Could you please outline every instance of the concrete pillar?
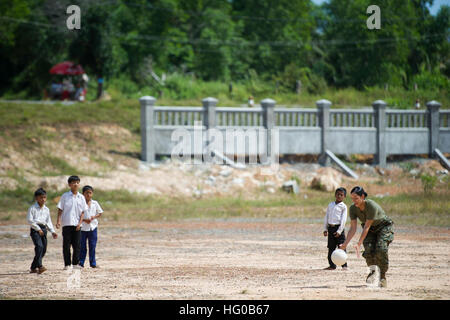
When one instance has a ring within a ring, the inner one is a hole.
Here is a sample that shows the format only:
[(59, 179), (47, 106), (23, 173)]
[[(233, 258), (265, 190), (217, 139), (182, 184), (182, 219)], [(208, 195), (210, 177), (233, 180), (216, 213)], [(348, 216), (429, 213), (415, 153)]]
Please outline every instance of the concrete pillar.
[(154, 117), (154, 105), (156, 101), (155, 97), (149, 96), (144, 96), (139, 99), (141, 107), (141, 160), (147, 162), (155, 162), (155, 142)]
[(271, 160), (272, 154), (272, 147), (271, 143), (272, 139), (272, 129), (274, 128), (275, 124), (275, 115), (274, 111), (276, 103), (277, 102), (269, 98), (267, 98), (263, 100), (262, 99), (261, 104), (263, 115), (263, 125), (266, 130), (267, 136), (266, 146), (267, 150), (267, 155)]
[(319, 157), (319, 163), (323, 166), (327, 166), (330, 164), (330, 160), (325, 151), (329, 148), (329, 138), (330, 116), (330, 110), (332, 103), (325, 99), (323, 99), (316, 102), (316, 105), (318, 109), (319, 115), (319, 125), (321, 129), (321, 151)]
[(374, 110), (375, 120), (375, 126), (377, 131), (376, 134), (376, 146), (375, 163), (382, 168), (386, 168), (386, 156), (387, 158), (386, 149), (386, 103), (382, 100), (376, 100), (372, 105)]
[(203, 108), (203, 125), (207, 128), (205, 129), (213, 128), (215, 127), (216, 121), (216, 114), (215, 110), (218, 100), (214, 98), (210, 97), (209, 97), (202, 100)]
[(439, 102), (433, 100), (426, 103), (427, 108), (428, 112), (427, 118), (428, 116), (429, 139), (429, 158), (435, 158), (434, 151), (437, 147), (438, 149), (439, 137), (440, 124), (439, 111), (441, 105)]

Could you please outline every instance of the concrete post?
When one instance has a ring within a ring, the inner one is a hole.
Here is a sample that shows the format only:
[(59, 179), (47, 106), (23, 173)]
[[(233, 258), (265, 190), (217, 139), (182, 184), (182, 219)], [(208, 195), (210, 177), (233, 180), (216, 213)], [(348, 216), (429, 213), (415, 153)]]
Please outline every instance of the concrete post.
[(218, 100), (214, 98), (210, 97), (209, 97), (202, 100), (203, 108), (203, 125), (207, 128), (205, 129), (213, 128), (215, 127), (216, 121), (216, 114), (215, 110)]
[[(214, 128), (216, 124), (216, 110), (215, 110), (218, 100), (211, 97), (207, 97), (202, 100), (203, 108), (203, 124), (206, 130), (206, 141), (203, 141), (202, 137), (202, 154), (208, 158), (212, 156), (208, 147), (211, 142), (211, 138), (210, 133), (208, 130)], [(207, 155), (205, 154), (210, 153)]]
[(141, 106), (141, 160), (148, 162), (155, 162), (155, 141), (154, 118), (154, 105), (156, 101), (155, 97), (149, 96), (144, 96), (139, 99)]
[(434, 151), (437, 147), (438, 149), (439, 137), (440, 123), (439, 114), (439, 110), (442, 105), (438, 102), (433, 100), (426, 103), (428, 113), (428, 117), (429, 139), (429, 158), (435, 158)]
[(386, 149), (386, 103), (382, 100), (376, 100), (372, 105), (374, 110), (375, 120), (375, 126), (377, 131), (376, 136), (376, 146), (375, 163), (382, 168), (386, 168), (386, 156), (387, 158)]
[(266, 144), (267, 152), (267, 156), (268, 156), (270, 160), (272, 156), (272, 147), (271, 143), (272, 139), (272, 129), (274, 128), (275, 124), (275, 117), (274, 110), (276, 102), (276, 101), (275, 101), (269, 98), (267, 98), (263, 100), (262, 99), (261, 104), (263, 115), (263, 125), (266, 130), (267, 134), (266, 136), (267, 138)]
[(319, 125), (321, 129), (321, 151), (319, 157), (319, 164), (323, 166), (327, 166), (330, 164), (330, 160), (326, 153), (326, 150), (329, 149), (329, 138), (330, 116), (330, 110), (332, 103), (325, 99), (323, 99), (316, 102), (316, 105), (318, 109), (319, 115)]

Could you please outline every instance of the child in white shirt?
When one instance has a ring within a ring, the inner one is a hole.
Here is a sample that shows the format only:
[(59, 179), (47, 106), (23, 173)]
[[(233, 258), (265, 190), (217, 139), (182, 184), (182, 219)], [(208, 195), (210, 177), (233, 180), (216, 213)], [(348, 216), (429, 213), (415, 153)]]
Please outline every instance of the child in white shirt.
[[(68, 270), (71, 268), (79, 268), (80, 247), (81, 231), (82, 220), (84, 215), (88, 208), (86, 204), (85, 199), (78, 191), (80, 182), (80, 178), (77, 176), (69, 176), (68, 183), (70, 190), (62, 195), (57, 206), (58, 210), (58, 215), (56, 228), (62, 226), (63, 242), (63, 254), (65, 267), (64, 270)], [(70, 248), (72, 247), (73, 251), (72, 258)]]
[(86, 239), (89, 243), (89, 263), (92, 268), (97, 268), (99, 267), (96, 262), (95, 253), (97, 241), (97, 230), (98, 222), (97, 218), (99, 218), (103, 212), (103, 211), (98, 202), (92, 199), (93, 194), (94, 190), (91, 186), (84, 186), (82, 190), (88, 209), (85, 213), (81, 229), (81, 241), (80, 262), (80, 266), (84, 267), (87, 252)]
[(40, 274), (48, 270), (42, 265), (42, 261), (47, 249), (47, 229), (51, 232), (54, 239), (56, 239), (57, 235), (53, 227), (49, 210), (45, 205), (47, 199), (46, 190), (40, 188), (35, 191), (34, 195), (36, 202), (28, 209), (27, 216), (27, 222), (31, 225), (30, 234), (35, 247), (35, 255), (30, 269), (30, 273), (36, 273)]
[[(343, 201), (346, 196), (346, 189), (342, 187), (335, 190), (335, 200), (328, 205), (324, 221), (324, 228), (323, 235), (328, 237), (328, 257), (329, 267), (325, 268), (325, 270), (332, 270), (336, 269), (336, 265), (331, 261), (331, 255), (336, 248), (341, 244), (345, 242), (345, 225), (347, 217), (347, 207)], [(347, 270), (347, 263), (342, 266), (343, 270)]]

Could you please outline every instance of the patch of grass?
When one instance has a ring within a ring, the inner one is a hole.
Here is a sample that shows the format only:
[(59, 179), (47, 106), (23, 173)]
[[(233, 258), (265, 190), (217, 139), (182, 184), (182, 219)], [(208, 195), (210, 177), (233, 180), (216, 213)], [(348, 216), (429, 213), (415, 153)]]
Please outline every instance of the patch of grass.
[(423, 194), (424, 193), (414, 194), (404, 194), (376, 199), (374, 200), (380, 204), (386, 213), (394, 219), (396, 223), (412, 224), (419, 225), (429, 225), (446, 227), (450, 226), (450, 199), (448, 189), (447, 192)]
[(9, 212), (8, 214), (0, 216), (0, 221), (8, 221), (12, 219), (12, 216)]
[[(0, 128), (3, 129), (19, 127), (38, 127), (39, 125), (72, 124), (81, 123), (85, 124), (114, 123), (126, 128), (133, 132), (140, 133), (140, 110), (139, 103), (137, 99), (132, 100), (110, 101), (105, 101), (89, 103), (78, 103), (71, 105), (61, 105), (16, 103), (0, 102)], [(36, 130), (30, 131), (30, 138), (36, 138)]]
[(41, 169), (41, 176), (54, 176), (63, 175), (82, 174), (80, 171), (70, 165), (64, 160), (60, 158), (55, 157), (48, 155), (43, 155), (35, 160), (38, 162), (37, 167)]
[[(295, 196), (282, 192), (275, 194), (262, 193), (250, 199), (239, 196), (210, 196), (197, 199), (190, 197), (170, 197), (132, 193), (125, 190), (108, 191), (96, 190), (94, 197), (101, 205), (105, 211), (104, 218), (114, 221), (152, 221), (192, 219), (207, 219), (239, 217), (260, 218), (296, 218), (321, 223), (328, 203), (334, 199), (331, 194), (308, 189)], [(403, 194), (374, 199), (394, 221), (396, 224), (450, 227), (450, 199), (448, 189), (438, 193), (426, 194), (421, 193), (415, 194)], [(0, 190), (0, 220), (6, 220), (12, 222), (25, 219), (26, 211), (33, 201), (32, 189)], [(52, 207), (56, 198), (62, 194), (49, 191), (47, 205)], [(349, 207), (352, 201), (347, 196), (345, 202)]]

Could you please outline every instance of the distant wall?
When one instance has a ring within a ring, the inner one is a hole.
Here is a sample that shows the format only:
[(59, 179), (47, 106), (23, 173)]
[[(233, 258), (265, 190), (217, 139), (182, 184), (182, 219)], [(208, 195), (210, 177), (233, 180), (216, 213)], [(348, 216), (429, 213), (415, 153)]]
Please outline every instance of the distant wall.
[[(450, 110), (440, 110), (440, 104), (434, 101), (428, 102), (426, 110), (399, 110), (387, 109), (385, 101), (375, 101), (372, 106), (359, 109), (331, 109), (331, 102), (326, 100), (318, 100), (316, 109), (296, 108), (277, 108), (274, 100), (268, 99), (262, 100), (261, 105), (251, 108), (216, 107), (217, 100), (213, 98), (202, 99), (203, 107), (169, 107), (155, 106), (156, 99), (152, 97), (141, 97), (141, 110), (142, 160), (152, 163), (157, 155), (170, 155), (183, 139), (173, 140), (175, 132), (188, 133), (189, 141), (184, 141), (184, 150), (189, 149), (191, 154), (203, 154), (207, 142), (215, 141), (223, 146), (224, 153), (231, 155), (236, 154), (237, 139), (226, 138), (225, 131), (240, 130), (247, 134), (245, 145), (241, 151), (246, 155), (268, 152), (273, 148), (267, 136), (278, 134), (278, 154), (315, 154), (324, 155), (326, 149), (336, 154), (374, 154), (376, 163), (385, 167), (387, 155), (416, 154), (428, 154), (433, 157), (436, 147), (445, 153), (450, 152)], [(220, 142), (208, 136), (207, 129), (218, 129), (224, 140)], [(258, 146), (255, 152), (255, 142)]]

